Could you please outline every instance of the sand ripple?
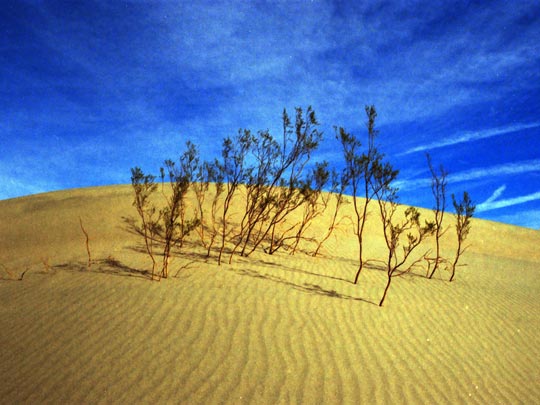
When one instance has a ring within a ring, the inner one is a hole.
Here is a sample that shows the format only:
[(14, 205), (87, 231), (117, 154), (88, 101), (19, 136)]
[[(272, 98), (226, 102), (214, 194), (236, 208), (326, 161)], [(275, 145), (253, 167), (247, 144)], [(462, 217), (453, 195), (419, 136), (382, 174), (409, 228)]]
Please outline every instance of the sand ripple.
[[(68, 199), (56, 194), (52, 203), (43, 197), (27, 202), (35, 205), (28, 223), (24, 221), (24, 207), (11, 203), (1, 211), (0, 223), (18, 225), (17, 240), (9, 240), (10, 251), (2, 262), (18, 270), (26, 258), (30, 270), (22, 282), (0, 280), (0, 403), (178, 403), (193, 404), (226, 403), (280, 404), (299, 403), (537, 403), (540, 396), (540, 304), (536, 296), (540, 288), (539, 263), (535, 257), (522, 257), (522, 248), (514, 255), (506, 249), (498, 256), (493, 246), (471, 251), (467, 257), (468, 266), (461, 269), (455, 282), (445, 282), (445, 272), (432, 281), (418, 275), (396, 279), (384, 308), (377, 307), (386, 274), (376, 266), (366, 267), (357, 286), (349, 283), (356, 268), (354, 239), (342, 234), (340, 242), (330, 241), (324, 257), (315, 259), (299, 253), (292, 257), (283, 252), (272, 257), (257, 253), (248, 259), (237, 259), (232, 266), (219, 267), (196, 256), (175, 261), (176, 267), (192, 263), (175, 278), (152, 283), (141, 272), (110, 274), (96, 267), (90, 272), (84, 270), (84, 249), (69, 225), (82, 212), (90, 212), (85, 227), (96, 230), (102, 218), (76, 198)], [(146, 257), (130, 248), (136, 241), (117, 224), (94, 232), (96, 257), (115, 256), (133, 270), (149, 267)], [(130, 207), (129, 194), (121, 190), (102, 194), (94, 189), (90, 203), (102, 209), (111, 198), (117, 200), (110, 222)], [(505, 227), (501, 237), (520, 240), (534, 250), (540, 240), (538, 234)], [(27, 253), (29, 239), (39, 249), (39, 239), (54, 268), (45, 273), (39, 259), (42, 252)], [(39, 228), (40, 215), (47, 218), (47, 232), (57, 232), (51, 240), (42, 235), (23, 236)], [(48, 210), (56, 210), (64, 205), (69, 216), (52, 221)], [(494, 225), (478, 222), (480, 236)], [(16, 210), (18, 216), (9, 223), (9, 209)], [(509, 244), (508, 239), (493, 239), (492, 243)], [(4, 225), (0, 233), (15, 238)]]

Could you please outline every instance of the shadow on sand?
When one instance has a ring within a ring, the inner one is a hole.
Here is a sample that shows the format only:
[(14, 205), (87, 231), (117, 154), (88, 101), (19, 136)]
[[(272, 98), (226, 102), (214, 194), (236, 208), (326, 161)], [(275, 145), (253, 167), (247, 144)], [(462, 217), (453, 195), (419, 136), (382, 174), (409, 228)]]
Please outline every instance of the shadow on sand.
[(79, 262), (70, 262), (52, 266), (53, 269), (59, 269), (78, 272), (88, 272), (112, 275), (117, 276), (140, 278), (150, 280), (151, 278), (151, 272), (144, 270), (133, 268), (112, 257), (102, 259), (92, 260), (92, 266), (88, 268), (87, 263)]
[[(299, 284), (277, 276), (266, 274), (262, 274), (256, 271), (247, 269), (227, 269), (238, 274), (274, 282), (289, 286), (299, 291), (312, 294), (321, 295), (333, 298), (343, 299), (362, 302), (378, 306), (378, 304), (369, 300), (340, 293), (334, 290), (326, 289), (316, 284), (307, 283)], [(323, 276), (313, 273), (306, 272), (316, 276)]]

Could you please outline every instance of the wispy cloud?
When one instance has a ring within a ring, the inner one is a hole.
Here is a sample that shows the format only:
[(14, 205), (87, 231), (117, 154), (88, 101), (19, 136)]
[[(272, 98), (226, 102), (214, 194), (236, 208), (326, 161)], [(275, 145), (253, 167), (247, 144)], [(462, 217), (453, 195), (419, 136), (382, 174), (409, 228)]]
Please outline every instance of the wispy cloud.
[[(495, 178), (499, 176), (523, 174), (526, 173), (540, 171), (540, 159), (535, 159), (524, 161), (504, 164), (488, 167), (477, 168), (451, 174), (448, 177), (448, 183), (456, 183), (481, 179), (486, 178)], [(420, 179), (402, 180), (396, 181), (395, 185), (402, 189), (413, 190), (431, 185), (431, 178), (422, 178)], [(500, 186), (486, 202), (491, 199), (492, 201), (499, 197), (505, 189), (504, 186)]]
[[(312, 105), (327, 136), (319, 156), (341, 165), (339, 149), (331, 127), (338, 124), (357, 134), (365, 130), (362, 105), (374, 103), (379, 114), (382, 147), (390, 156), (407, 150), (403, 188), (429, 187), (430, 179), (418, 178), (427, 174), (412, 152), (458, 144), (474, 146), (473, 141), (529, 129), (522, 140), (531, 146), (516, 153), (518, 145), (508, 142), (507, 151), (497, 163), (525, 161), (492, 167), (489, 154), (467, 154), (464, 164), (473, 169), (449, 175), (450, 183), (516, 174), (513, 179), (487, 178), (482, 184), (495, 185), (485, 196), (504, 183), (523, 194), (537, 191), (537, 178), (518, 175), (539, 169), (537, 157), (538, 97), (540, 78), (538, 44), (540, 26), (532, 16), (538, 15), (538, 6), (529, 2), (492, 1), (488, 6), (471, 2), (445, 3), (433, 8), (428, 0), (413, 2), (339, 2), (331, 0), (281, 2), (198, 1), (116, 2), (72, 2), (66, 7), (52, 2), (15, 2), (12, 11), (0, 17), (7, 38), (2, 45), (6, 63), (0, 64), (0, 76), (9, 78), (0, 95), (0, 114), (7, 118), (0, 123), (0, 144), (3, 148), (0, 187), (5, 195), (32, 192), (31, 186), (48, 189), (129, 181), (129, 167), (136, 165), (156, 171), (163, 158), (173, 158), (188, 138), (199, 144), (205, 160), (219, 155), (220, 140), (241, 128), (267, 129), (279, 135), (281, 109)], [(438, 133), (432, 141), (417, 136), (426, 132)], [(456, 133), (465, 124), (476, 132)], [(489, 203), (497, 202), (503, 194), (496, 194)]]
[(448, 175), (449, 182), (460, 182), (474, 180), (489, 177), (495, 178), (497, 176), (521, 174), (529, 172), (540, 171), (540, 159), (529, 160), (524, 161), (493, 166), (492, 167), (478, 168), (460, 172)]
[(496, 189), (493, 193), (487, 200), (480, 204), (478, 205), (488, 204), (494, 201), (502, 195), (506, 188), (506, 185), (502, 185), (502, 186)]
[(476, 209), (477, 212), (483, 212), (491, 210), (496, 209), (512, 206), (525, 203), (531, 201), (540, 200), (540, 191), (534, 193), (522, 196), (496, 201), (489, 201), (489, 199), (485, 202), (478, 205)]
[[(531, 13), (529, 5), (506, 7), (504, 3), (493, 4), (489, 7), (464, 6), (428, 7), (420, 2), (413, 7), (397, 2), (382, 4), (339, 3), (328, 1), (280, 3), (265, 6), (247, 2), (202, 2), (157, 2), (150, 7), (132, 3), (120, 6), (113, 2), (99, 2), (87, 18), (68, 19), (52, 5), (45, 3), (35, 7), (40, 13), (39, 24), (25, 24), (33, 29), (46, 55), (62, 55), (56, 59), (45, 56), (42, 62), (55, 63), (53, 71), (66, 72), (46, 78), (46, 88), (78, 89), (94, 102), (66, 106), (71, 112), (76, 106), (79, 117), (96, 116), (99, 122), (111, 117), (162, 122), (164, 118), (183, 123), (184, 119), (198, 119), (205, 124), (210, 116), (221, 125), (231, 117), (240, 122), (243, 115), (250, 117), (255, 128), (265, 128), (269, 118), (285, 106), (313, 104), (318, 111), (328, 111), (328, 125), (360, 124), (358, 116), (363, 103), (375, 103), (386, 124), (427, 118), (470, 103), (501, 98), (524, 86), (522, 77), (529, 77), (526, 86), (538, 75), (530, 65), (536, 54), (536, 39), (539, 33), (534, 24), (520, 28), (519, 43), (510, 43), (497, 26), (510, 26)], [(477, 86), (470, 83), (494, 83), (512, 75), (512, 86)], [(192, 111), (194, 106), (203, 106), (207, 115), (202, 117)], [(451, 25), (447, 19), (450, 11), (461, 18)], [(169, 112), (172, 105), (191, 110), (186, 114), (182, 111)], [(63, 94), (59, 94), (57, 104), (64, 105)], [(422, 36), (427, 31), (438, 35)], [(50, 100), (50, 93), (42, 99)]]
[(476, 210), (478, 212), (483, 212), (501, 208), (508, 207), (536, 200), (540, 200), (540, 192), (536, 192), (534, 193), (516, 197), (501, 200), (497, 200), (503, 193), (506, 189), (506, 185), (503, 185), (494, 191), (490, 197), (483, 202), (477, 205)]
[(410, 149), (402, 153), (402, 155), (444, 147), (462, 143), (470, 142), (492, 137), (506, 134), (528, 129), (540, 127), (540, 122), (517, 124), (506, 126), (475, 131), (471, 131), (460, 134), (457, 134), (440, 141), (418, 146)]
[[(263, 119), (284, 106), (312, 104), (321, 110), (334, 111), (330, 124), (341, 124), (336, 117), (358, 121), (359, 108), (364, 103), (373, 103), (380, 107), (380, 112), (386, 123), (429, 117), (472, 102), (485, 101), (503, 97), (516, 88), (505, 86), (477, 86), (478, 83), (496, 83), (518, 69), (533, 78), (528, 66), (536, 51), (536, 30), (534, 26), (521, 28), (519, 43), (509, 44), (501, 31), (492, 29), (500, 25), (509, 25), (530, 13), (529, 7), (516, 7), (509, 10), (503, 3), (485, 7), (462, 7), (459, 23), (447, 24), (446, 17), (450, 10), (445, 7), (435, 8), (420, 4), (413, 7), (396, 2), (377, 5), (317, 1), (274, 4), (270, 7), (253, 6), (250, 2), (186, 3), (165, 2), (154, 8), (147, 18), (149, 26), (163, 28), (162, 33), (156, 40), (160, 65), (170, 67), (163, 72), (174, 77), (180, 72), (184, 82), (198, 90), (224, 86), (231, 86), (227, 101), (226, 116), (235, 113), (234, 108), (257, 119)], [(522, 87), (521, 75), (512, 75), (512, 85)], [(418, 37), (424, 30), (437, 32), (436, 36)]]

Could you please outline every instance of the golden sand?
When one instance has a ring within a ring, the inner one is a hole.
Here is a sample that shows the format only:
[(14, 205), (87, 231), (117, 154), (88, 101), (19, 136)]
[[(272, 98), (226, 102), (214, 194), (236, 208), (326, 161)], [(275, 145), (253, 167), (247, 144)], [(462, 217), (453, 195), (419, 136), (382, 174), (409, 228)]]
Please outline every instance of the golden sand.
[[(172, 277), (157, 283), (148, 281), (149, 258), (138, 250), (141, 240), (126, 229), (122, 216), (133, 215), (131, 187), (119, 186), (56, 192), (0, 202), (0, 403), (254, 403), (258, 404), (293, 403), (478, 403), (540, 403), (540, 232), (486, 221), (474, 220), (469, 241), (471, 245), (452, 283), (447, 282), (450, 273), (442, 270), (430, 281), (422, 268), (394, 280), (383, 308), (377, 306), (385, 285), (386, 274), (375, 261), (364, 269), (356, 286), (351, 283), (357, 267), (356, 237), (345, 228), (323, 248), (323, 256), (314, 258), (300, 252), (292, 256), (283, 251), (271, 256), (257, 252), (247, 258), (235, 258), (232, 265), (217, 266), (215, 258), (205, 259), (203, 250), (192, 240), (173, 263)], [(373, 212), (366, 231), (366, 257), (377, 259), (385, 257), (380, 225)], [(88, 232), (94, 262), (90, 271), (86, 267), (85, 239), (79, 225), (79, 216)], [(453, 255), (453, 228), (445, 236), (445, 255)], [(313, 231), (324, 231), (325, 217), (319, 219)], [(26, 270), (22, 281), (13, 280)]]

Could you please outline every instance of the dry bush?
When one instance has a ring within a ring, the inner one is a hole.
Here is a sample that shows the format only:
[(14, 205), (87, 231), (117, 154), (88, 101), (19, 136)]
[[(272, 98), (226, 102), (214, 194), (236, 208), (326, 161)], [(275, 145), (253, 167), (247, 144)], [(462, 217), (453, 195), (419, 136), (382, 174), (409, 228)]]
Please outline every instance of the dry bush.
[(452, 199), (456, 214), (456, 233), (458, 244), (455, 257), (451, 267), (451, 276), (449, 280), (450, 282), (454, 280), (456, 268), (458, 265), (458, 261), (469, 246), (465, 246), (465, 240), (466, 240), (471, 228), (471, 218), (472, 218), (476, 207), (473, 203), (468, 193), (464, 191), (463, 197), (460, 201), (456, 200), (455, 195), (452, 193)]
[[(431, 279), (441, 264), (447, 261), (441, 255), (441, 239), (446, 231), (443, 227), (443, 222), (446, 206), (446, 190), (448, 173), (441, 164), (439, 168), (438, 172), (433, 166), (430, 154), (426, 153), (427, 162), (431, 175), (431, 189), (435, 201), (435, 205), (433, 209), (434, 213), (435, 234), (434, 232), (436, 249), (434, 258), (426, 258), (428, 265), (427, 276)], [(431, 270), (431, 264), (433, 264), (433, 269)]]
[(79, 219), (80, 227), (85, 237), (85, 245), (87, 253), (88, 260), (87, 261), (87, 269), (91, 271), (92, 260), (90, 248), (89, 243), (89, 236), (86, 230), (83, 225), (83, 223), (81, 217), (79, 217)]
[(0, 277), (0, 281), (1, 280), (22, 281), (25, 275), (29, 270), (29, 268), (27, 268), (17, 276), (15, 273), (2, 264), (0, 264), (0, 268), (6, 275), (7, 273), (7, 278), (5, 277)]
[[(380, 185), (374, 178), (376, 169), (381, 166), (382, 156), (375, 145), (375, 140), (379, 132), (375, 128), (375, 120), (377, 116), (376, 110), (374, 106), (366, 106), (365, 111), (368, 120), (366, 124), (368, 131), (368, 143), (366, 149), (362, 152), (359, 150), (362, 144), (358, 138), (341, 127), (335, 129), (337, 138), (341, 144), (343, 152), (345, 167), (345, 175), (343, 179), (346, 187), (351, 187), (355, 218), (353, 225), (353, 229), (358, 241), (358, 257), (359, 265), (354, 280), (354, 284), (357, 283), (365, 262), (363, 255), (363, 234), (367, 218), (368, 207), (372, 199), (378, 194)], [(358, 198), (363, 198), (362, 203)]]
[[(160, 169), (162, 181), (162, 193), (163, 200), (161, 205), (157, 205), (151, 198), (157, 189), (154, 175), (145, 175), (139, 167), (132, 169), (132, 185), (135, 195), (133, 204), (137, 210), (142, 224), (135, 229), (144, 237), (146, 251), (152, 260), (152, 279), (154, 279), (155, 270), (157, 265), (154, 250), (156, 243), (162, 247), (162, 268), (157, 278), (167, 278), (169, 274), (169, 266), (173, 247), (182, 248), (186, 236), (199, 225), (200, 219), (196, 216), (192, 218), (185, 217), (188, 210), (186, 196), (198, 168), (198, 153), (194, 144), (188, 142), (186, 151), (181, 155), (178, 166), (171, 160), (165, 160), (165, 168)], [(164, 191), (164, 179), (167, 174), (169, 187), (168, 193)]]
[(334, 209), (326, 233), (317, 241), (317, 245), (312, 254), (313, 257), (316, 257), (325, 243), (340, 225), (342, 221), (349, 217), (343, 217), (338, 220), (338, 216), (341, 208), (347, 202), (344, 197), (344, 193), (347, 186), (347, 182), (345, 174), (342, 174), (341, 178), (338, 177), (338, 173), (333, 169), (331, 177), (331, 188), (329, 193), (322, 195), (323, 212), (327, 209), (331, 199), (335, 199)]

